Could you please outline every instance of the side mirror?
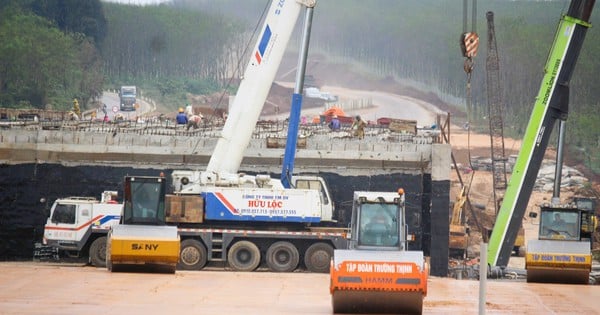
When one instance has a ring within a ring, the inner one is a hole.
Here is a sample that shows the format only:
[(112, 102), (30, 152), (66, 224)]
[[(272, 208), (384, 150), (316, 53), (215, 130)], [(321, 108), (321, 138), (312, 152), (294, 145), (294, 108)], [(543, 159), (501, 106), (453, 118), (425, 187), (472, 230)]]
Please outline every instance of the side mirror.
[(353, 232), (351, 228), (351, 224), (348, 224), (347, 231), (348, 229), (348, 233), (346, 233), (346, 239), (352, 241)]
[(47, 199), (43, 197), (38, 201), (42, 204), (44, 204), (43, 210), (42, 210), (46, 217), (46, 218), (50, 217), (50, 208), (48, 206)]
[(539, 215), (535, 212), (531, 212), (527, 215), (531, 218), (537, 218), (537, 215)]

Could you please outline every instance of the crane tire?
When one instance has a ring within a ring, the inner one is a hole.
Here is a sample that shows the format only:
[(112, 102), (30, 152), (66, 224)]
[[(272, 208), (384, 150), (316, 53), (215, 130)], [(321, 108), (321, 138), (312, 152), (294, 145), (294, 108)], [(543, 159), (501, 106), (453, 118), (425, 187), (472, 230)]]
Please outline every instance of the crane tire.
[(310, 272), (321, 273), (328, 273), (330, 268), (330, 262), (333, 255), (333, 247), (326, 243), (322, 242), (318, 242), (313, 244), (307, 249), (305, 253), (304, 260), (306, 267)]
[(106, 267), (106, 259), (107, 239), (104, 235), (94, 240), (90, 246), (89, 251), (89, 256), (92, 264), (96, 267)]
[(230, 267), (237, 271), (253, 271), (259, 266), (261, 258), (259, 248), (253, 243), (249, 241), (239, 241), (232, 245), (227, 254), (228, 262)]
[(207, 261), (207, 250), (205, 246), (199, 241), (194, 239), (186, 239), (181, 242), (180, 259), (178, 263), (177, 268), (181, 270), (200, 270), (206, 265)]
[(272, 244), (267, 250), (265, 259), (268, 266), (271, 271), (276, 272), (290, 272), (296, 269), (298, 265), (299, 261), (299, 253), (296, 247), (292, 243), (285, 241), (279, 241)]

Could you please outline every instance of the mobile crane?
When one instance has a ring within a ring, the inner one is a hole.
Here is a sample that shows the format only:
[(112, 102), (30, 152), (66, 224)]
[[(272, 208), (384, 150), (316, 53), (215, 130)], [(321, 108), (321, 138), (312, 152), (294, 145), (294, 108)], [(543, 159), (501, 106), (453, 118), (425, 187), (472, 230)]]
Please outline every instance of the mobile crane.
[[(315, 176), (292, 176), (295, 148), (302, 97), (302, 88), (312, 15), (315, 1), (272, 1), (268, 13), (219, 140), (206, 171), (176, 170), (172, 172), (172, 194), (164, 194), (164, 222), (168, 225), (177, 226), (180, 239), (180, 257), (177, 268), (187, 270), (201, 270), (208, 262), (226, 262), (231, 269), (239, 271), (253, 271), (264, 261), (270, 270), (280, 272), (291, 271), (299, 267), (301, 258), (307, 270), (314, 272), (328, 272), (333, 249), (345, 247), (347, 227), (336, 227), (333, 217), (333, 202), (326, 183), (322, 178)], [(303, 7), (306, 12), (303, 47), (300, 54), (296, 88), (294, 92), (288, 141), (286, 155), (285, 186), (295, 188), (285, 188), (281, 179), (274, 179), (267, 175), (248, 176), (237, 172), (261, 110), (295, 24)], [(75, 212), (76, 220), (70, 223), (68, 228), (85, 232), (71, 241), (84, 252), (89, 248), (89, 257), (101, 257), (91, 261), (95, 266), (104, 266), (103, 260), (107, 229), (91, 229), (101, 224), (96, 218), (82, 222), (82, 212)], [(62, 235), (54, 233), (51, 241), (61, 242)], [(138, 237), (133, 233), (120, 233), (121, 237)], [(158, 257), (145, 256), (149, 263)], [(119, 214), (114, 210), (112, 215), (119, 219)], [(90, 242), (103, 245), (90, 246)]]
[[(569, 82), (581, 49), (587, 30), (591, 25), (589, 21), (595, 0), (572, 0), (566, 14), (561, 17), (545, 67), (545, 74), (523, 139), (523, 143), (515, 164), (501, 207), (498, 213), (489, 243), (488, 252), (488, 265), (501, 268), (507, 266), (538, 172), (547, 147), (554, 124), (557, 120), (566, 121), (568, 114)], [(576, 243), (568, 243), (567, 247), (572, 247)]]
[[(313, 11), (316, 1), (273, 1), (263, 31), (239, 88), (221, 136), (205, 171), (173, 171), (172, 178), (174, 195), (168, 197), (167, 205), (176, 210), (167, 213), (195, 213), (195, 217), (205, 220), (205, 227), (219, 228), (200, 235), (180, 229), (182, 239), (181, 261), (189, 267), (199, 261), (202, 265), (207, 259), (226, 261), (232, 269), (247, 271), (254, 270), (261, 262), (261, 253), (266, 253), (265, 261), (272, 271), (290, 271), (296, 268), (299, 258), (303, 256), (307, 270), (328, 273), (334, 248), (347, 248), (346, 227), (335, 228), (331, 198), (324, 180), (316, 176), (293, 176), (293, 171), (301, 109), (303, 85)], [(279, 64), (287, 41), (300, 10), (304, 5), (306, 13), (300, 53), (290, 115), (287, 140), (280, 180), (266, 175), (249, 176), (238, 173), (244, 150), (247, 146)], [(229, 232), (234, 227), (237, 233)]]
[[(169, 224), (178, 226), (181, 239), (180, 269), (201, 269), (207, 262), (214, 261), (227, 262), (231, 269), (241, 271), (252, 271), (260, 265), (263, 259), (272, 271), (293, 271), (298, 265), (302, 256), (306, 267), (309, 271), (327, 272), (333, 249), (345, 245), (345, 228), (318, 227), (321, 222), (333, 222), (333, 207), (327, 187), (323, 179), (315, 176), (292, 176), (293, 165), (302, 95), (302, 89), (313, 9), (317, 2), (308, 0), (294, 1), (272, 1), (261, 31), (219, 139), (205, 171), (176, 170), (172, 172), (173, 194), (165, 196), (165, 221)], [(297, 19), (303, 7), (306, 11), (296, 85), (292, 99), (292, 109), (285, 160), (282, 180), (263, 175), (250, 176), (238, 173), (243, 156), (243, 151), (247, 147)]]
[[(345, 244), (345, 228), (319, 228), (320, 222), (333, 222), (333, 206), (325, 180), (316, 176), (295, 176), (291, 178), (301, 109), (303, 84), (313, 11), (316, 1), (293, 1), (272, 1), (260, 35), (238, 90), (220, 137), (205, 171), (174, 170), (172, 174), (173, 194), (167, 197), (169, 220), (181, 220), (174, 213), (187, 213), (196, 218), (177, 223), (203, 223), (204, 231), (181, 229), (181, 266), (186, 269), (199, 269), (208, 261), (226, 261), (233, 270), (250, 271), (256, 269), (262, 260), (261, 253), (266, 253), (265, 261), (272, 271), (290, 271), (296, 269), (301, 256), (308, 270), (318, 272), (327, 272), (333, 249)], [(247, 147), (297, 19), (303, 7), (305, 11), (303, 36), (292, 103), (282, 179), (276, 179), (266, 175), (251, 176), (238, 173), (243, 157), (243, 150)]]

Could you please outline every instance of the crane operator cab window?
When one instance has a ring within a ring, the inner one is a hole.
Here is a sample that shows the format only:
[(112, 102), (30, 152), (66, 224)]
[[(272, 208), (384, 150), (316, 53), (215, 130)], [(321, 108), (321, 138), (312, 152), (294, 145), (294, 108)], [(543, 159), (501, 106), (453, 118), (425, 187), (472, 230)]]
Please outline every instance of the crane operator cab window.
[(361, 209), (359, 221), (360, 223), (360, 229), (358, 237), (358, 245), (363, 246), (390, 247), (397, 247), (399, 242), (398, 223), (397, 217), (398, 212), (397, 205), (391, 204), (367, 203), (361, 205)]
[(329, 204), (328, 193), (327, 195), (326, 189), (319, 180), (308, 180), (300, 179), (295, 182), (295, 185), (297, 189), (310, 189), (319, 191), (321, 202), (324, 206), (325, 205)]
[(542, 209), (541, 213), (540, 230), (540, 239), (555, 239), (574, 240), (578, 240), (579, 236), (577, 232), (579, 229), (579, 217), (577, 212), (561, 211), (551, 211)]
[(57, 204), (52, 215), (51, 220), (52, 223), (71, 224), (75, 224), (76, 212), (76, 205), (72, 204)]

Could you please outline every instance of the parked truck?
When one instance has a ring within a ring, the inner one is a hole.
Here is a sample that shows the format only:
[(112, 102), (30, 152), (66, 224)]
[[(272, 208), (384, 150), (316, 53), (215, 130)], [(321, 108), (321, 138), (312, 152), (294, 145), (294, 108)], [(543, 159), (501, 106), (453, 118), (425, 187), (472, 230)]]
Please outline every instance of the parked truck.
[[(273, 196), (268, 197), (267, 191), (247, 189), (245, 197), (255, 197), (251, 203), (254, 210), (245, 212), (240, 222), (214, 219), (204, 211), (204, 198), (199, 195), (182, 195), (166, 194), (165, 199), (165, 221), (167, 225), (177, 226), (181, 242), (180, 259), (177, 268), (184, 270), (200, 270), (210, 262), (228, 262), (234, 270), (254, 271), (263, 261), (270, 270), (280, 272), (291, 271), (302, 265), (311, 272), (328, 272), (329, 262), (335, 248), (346, 248), (346, 228), (309, 226), (296, 222), (273, 224), (252, 220), (252, 217), (273, 215), (286, 212), (289, 221), (299, 221), (298, 216), (289, 214), (300, 204), (298, 199), (306, 197), (319, 204), (316, 198), (325, 202), (319, 209), (327, 209), (333, 211), (330, 194), (325, 182), (320, 177), (305, 177), (294, 178), (293, 184), (299, 187), (307, 187), (318, 188), (320, 192), (300, 190), (301, 196), (295, 191), (280, 200)], [(111, 227), (119, 224), (124, 203), (115, 203), (116, 192), (104, 192), (100, 200), (90, 197), (72, 197), (57, 199), (51, 207), (44, 233), (44, 241), (46, 245), (59, 249), (62, 255), (88, 257), (91, 264), (98, 267), (106, 267), (107, 235)], [(103, 196), (113, 196), (110, 199)]]
[(136, 86), (121, 86), (119, 93), (120, 103), (120, 111), (135, 111), (137, 102), (137, 90)]

